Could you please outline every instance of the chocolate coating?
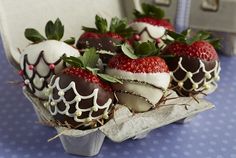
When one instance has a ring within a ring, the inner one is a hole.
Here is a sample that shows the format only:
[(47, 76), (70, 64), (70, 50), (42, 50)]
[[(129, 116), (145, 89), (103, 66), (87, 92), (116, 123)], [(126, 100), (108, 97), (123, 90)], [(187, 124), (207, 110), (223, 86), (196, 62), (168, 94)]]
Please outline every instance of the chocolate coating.
[[(93, 93), (94, 89), (98, 89), (98, 91), (97, 104), (100, 106), (104, 105), (108, 100), (108, 99), (112, 99), (112, 103), (109, 106), (108, 112), (111, 110), (115, 99), (113, 93), (105, 90), (96, 84), (88, 82), (82, 78), (69, 75), (65, 74), (60, 74), (53, 78), (52, 85), (53, 83), (54, 85), (55, 79), (59, 77), (60, 79), (59, 85), (61, 89), (63, 89), (69, 86), (69, 85), (72, 81), (75, 83), (77, 92), (81, 95), (84, 96), (88, 96)], [(84, 119), (89, 117), (89, 114), (92, 109), (94, 105), (93, 101), (94, 97), (87, 99), (82, 99), (79, 103), (79, 108), (82, 109), (86, 109), (90, 108), (90, 110), (88, 111), (82, 111), (81, 115), (79, 116), (75, 116), (79, 119)], [(75, 128), (79, 126), (83, 122), (76, 122), (73, 117), (69, 116), (65, 114), (55, 113), (57, 114), (53, 116), (55, 120), (62, 124), (66, 122), (73, 128)], [(64, 97), (67, 102), (69, 102), (73, 100), (76, 96), (76, 95), (73, 89), (72, 88), (65, 92)], [(55, 111), (55, 106), (61, 111), (64, 111), (66, 108), (65, 104), (62, 100), (60, 102), (53, 106), (54, 105), (50, 105), (50, 107), (51, 111)], [(105, 108), (103, 109), (98, 109), (98, 111), (93, 111), (92, 113), (92, 117), (98, 117), (102, 118)], [(61, 97), (58, 94), (58, 90), (56, 87), (52, 89), (52, 96), (55, 101)], [(75, 108), (76, 103), (74, 103), (69, 105), (70, 107), (68, 111), (71, 114), (77, 115), (75, 114), (76, 110), (76, 106)], [(90, 128), (89, 126), (81, 126), (77, 129), (83, 129)], [(90, 124), (92, 121), (97, 122), (97, 120), (95, 119), (90, 121)]]
[[(210, 73), (210, 78), (206, 78), (206, 73), (202, 67), (200, 65), (200, 61), (202, 62), (206, 71), (210, 71), (214, 69), (215, 69), (219, 72), (220, 67), (219, 65), (219, 61), (208, 61), (197, 59), (198, 58), (183, 57), (175, 56), (177, 57), (167, 58), (165, 59), (170, 71), (173, 73), (171, 82), (173, 89), (181, 96), (190, 96), (195, 95), (203, 91), (204, 89), (204, 82), (203, 78), (209, 84), (215, 82), (217, 77), (218, 73), (216, 73), (214, 71)], [(178, 81), (184, 80), (184, 79), (189, 71), (192, 75), (191, 79), (196, 83), (197, 83), (198, 89), (199, 89), (201, 86), (202, 90), (196, 90), (195, 88), (193, 91), (193, 84), (189, 78), (184, 81), (183, 83), (183, 87), (179, 86), (177, 81), (173, 79), (174, 76)], [(186, 71), (180, 68), (178, 70), (180, 58), (182, 58), (181, 66), (182, 64), (182, 66)], [(174, 70), (178, 69), (177, 70), (177, 71)]]
[[(102, 50), (110, 52), (116, 54), (120, 49), (120, 48), (116, 46), (120, 44), (124, 41), (122, 41), (117, 39), (106, 37), (103, 37), (99, 38), (83, 38), (78, 40), (76, 46), (80, 51), (84, 49), (93, 47), (97, 50)], [(100, 57), (104, 63), (108, 63), (109, 60), (113, 55), (104, 54), (100, 54)]]

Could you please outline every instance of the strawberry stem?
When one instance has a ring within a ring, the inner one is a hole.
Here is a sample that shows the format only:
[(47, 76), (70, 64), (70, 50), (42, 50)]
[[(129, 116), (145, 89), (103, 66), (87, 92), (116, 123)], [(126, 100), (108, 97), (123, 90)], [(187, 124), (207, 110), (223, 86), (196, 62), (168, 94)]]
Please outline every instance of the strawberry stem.
[(125, 19), (120, 19), (116, 17), (114, 17), (111, 19), (110, 26), (108, 26), (108, 24), (107, 20), (97, 15), (95, 17), (95, 22), (96, 28), (93, 28), (82, 26), (82, 30), (86, 31), (84, 32), (102, 33), (107, 33), (109, 32), (116, 33), (126, 38), (130, 38), (135, 32), (131, 27), (128, 27), (128, 21)]

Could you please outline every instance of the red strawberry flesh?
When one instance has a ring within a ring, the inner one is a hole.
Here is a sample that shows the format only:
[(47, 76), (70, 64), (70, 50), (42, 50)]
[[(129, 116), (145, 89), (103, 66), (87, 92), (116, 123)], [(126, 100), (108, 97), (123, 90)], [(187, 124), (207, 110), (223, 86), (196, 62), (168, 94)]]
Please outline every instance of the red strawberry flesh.
[(111, 87), (107, 84), (101, 81), (96, 75), (92, 74), (92, 72), (85, 70), (81, 68), (69, 67), (71, 68), (67, 68), (62, 72), (68, 75), (78, 76), (79, 77), (84, 79), (88, 82), (93, 83), (98, 85), (104, 89), (108, 91), (112, 92), (112, 91)]
[(87, 38), (93, 38), (97, 39), (101, 36), (97, 33), (89, 32), (84, 32), (80, 37), (80, 39)]
[(136, 59), (132, 59), (122, 54), (119, 54), (115, 56), (109, 61), (108, 66), (111, 68), (113, 68), (130, 72), (137, 73), (150, 73), (165, 72), (169, 72), (168, 68), (164, 60), (159, 57), (145, 57)]
[(167, 46), (164, 53), (171, 54), (179, 56), (186, 56), (194, 58), (197, 58), (203, 60), (209, 61), (218, 60), (218, 56), (216, 51), (213, 46), (209, 43), (205, 41), (197, 41), (190, 45), (188, 45), (184, 43), (179, 42), (175, 42)]
[(111, 32), (107, 32), (109, 33), (101, 34), (101, 37), (104, 37), (113, 38), (121, 41), (125, 41), (125, 39), (120, 35), (116, 33)]

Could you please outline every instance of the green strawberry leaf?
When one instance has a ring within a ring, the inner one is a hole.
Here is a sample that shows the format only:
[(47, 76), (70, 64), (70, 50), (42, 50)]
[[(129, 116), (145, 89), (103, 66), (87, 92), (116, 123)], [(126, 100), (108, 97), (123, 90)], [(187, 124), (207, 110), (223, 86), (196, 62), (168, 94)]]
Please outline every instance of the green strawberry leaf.
[(94, 74), (98, 74), (96, 73), (101, 69), (95, 68), (87, 67), (85, 68)]
[(111, 22), (109, 30), (111, 32), (117, 33), (124, 37), (129, 38), (136, 32), (130, 27), (128, 27), (128, 24), (127, 19), (120, 19), (116, 17), (115, 17), (111, 19)]
[(171, 44), (173, 41), (174, 40), (166, 39), (162, 39), (163, 42), (167, 45)]
[[(51, 20), (47, 22), (46, 26), (45, 27), (45, 34), (47, 38), (46, 38), (43, 36), (36, 30), (32, 28), (27, 28), (25, 31), (25, 37), (29, 40), (35, 43), (41, 42), (48, 39), (49, 40), (56, 40), (60, 41), (62, 38), (64, 34), (64, 27), (61, 22), (59, 18), (57, 18), (54, 24)], [(70, 39), (65, 41), (66, 42), (71, 43), (73, 42), (73, 38)]]
[(83, 55), (83, 56), (80, 57), (80, 58), (84, 65), (84, 67), (89, 67), (94, 68), (96, 65), (98, 61), (99, 57), (100, 56), (96, 53), (96, 49), (94, 48), (89, 48), (91, 49), (86, 49)]
[(94, 48), (89, 48), (91, 49), (86, 49), (83, 55), (84, 56), (76, 57), (71, 56), (69, 57), (63, 57), (62, 59), (67, 63), (73, 66), (78, 67), (85, 68), (89, 67), (91, 69), (96, 67), (97, 62), (99, 58), (99, 56), (96, 52), (96, 49)]
[(198, 37), (199, 35), (200, 40), (205, 40), (209, 39), (211, 35), (210, 34), (209, 32), (204, 31), (200, 31), (198, 32), (197, 33)]
[(82, 30), (86, 32), (88, 32), (99, 33), (99, 31), (95, 28), (93, 28), (82, 26)]
[(182, 30), (181, 35), (185, 36), (185, 37), (190, 35), (191, 29), (187, 29), (183, 31)]
[(108, 29), (108, 25), (107, 20), (97, 15), (96, 14), (95, 20), (95, 24), (100, 33), (105, 33), (109, 30), (106, 29)]
[(136, 18), (140, 18), (145, 17), (145, 15), (139, 11), (135, 9), (133, 13), (133, 14)]
[(62, 57), (63, 61), (67, 63), (72, 66), (77, 67), (84, 67), (84, 65), (82, 61), (80, 61), (82, 60), (73, 56), (69, 56), (71, 57)]
[(149, 42), (141, 42), (143, 43), (135, 42), (133, 43), (133, 47), (132, 47), (128, 44), (126, 43), (122, 45), (121, 44), (121, 49), (123, 53), (127, 56), (132, 59), (136, 59), (142, 57), (155, 56), (160, 54), (160, 49), (162, 49), (157, 47), (155, 42), (147, 41)]
[(64, 32), (64, 27), (61, 22), (59, 18), (57, 18), (54, 24), (52, 21), (49, 21), (46, 25), (45, 29), (45, 33), (47, 38), (50, 39), (59, 40), (57, 41), (61, 40), (62, 36), (63, 38)]
[(26, 38), (34, 43), (38, 43), (46, 40), (47, 39), (43, 36), (36, 30), (32, 28), (27, 28), (24, 33), (24, 34)]
[(116, 78), (106, 74), (97, 73), (98, 76), (102, 79), (109, 82), (114, 83), (118, 83), (123, 84), (123, 82)]
[(206, 41), (213, 45), (215, 49), (219, 49), (221, 48), (221, 44), (220, 43), (221, 39), (213, 38), (210, 32), (204, 31), (199, 31), (193, 35), (191, 35), (191, 31), (192, 30), (188, 29), (179, 34), (178, 33), (171, 31), (167, 30), (166, 33), (166, 35), (168, 35), (174, 39), (173, 41), (166, 40), (162, 40), (165, 42), (163, 43), (169, 44), (176, 41), (188, 44), (189, 45), (197, 41)]
[(167, 30), (166, 29), (166, 34), (173, 38), (173, 39), (178, 40), (185, 40), (186, 36), (185, 38), (184, 34), (179, 34), (173, 31)]
[(54, 24), (55, 26), (55, 32), (57, 36), (57, 40), (61, 40), (64, 34), (64, 27), (61, 22), (59, 18), (57, 18)]
[(139, 57), (135, 55), (134, 52), (133, 48), (129, 45), (129, 44), (125, 43), (121, 45), (122, 52), (127, 56), (132, 59), (136, 59)]
[(128, 26), (128, 23), (126, 19), (120, 19), (116, 17), (114, 17), (111, 19), (110, 26), (108, 26), (108, 24), (107, 20), (97, 15), (96, 14), (95, 21), (96, 28), (94, 28), (82, 26), (82, 30), (84, 30), (86, 32), (103, 33), (111, 32), (116, 33), (122, 36), (122, 37), (129, 38), (135, 33), (135, 30)]
[(214, 45), (212, 46), (216, 49), (221, 49), (222, 47), (221, 43), (221, 39), (208, 39), (210, 40), (206, 40), (212, 45)]
[(118, 31), (117, 33), (121, 35), (123, 37), (127, 38), (128, 39), (132, 37), (133, 35), (134, 34), (138, 32), (133, 29), (134, 28), (129, 27), (123, 30)]
[(116, 32), (116, 30), (122, 29), (126, 27), (126, 26), (125, 22), (120, 20), (119, 18), (115, 17), (111, 19), (110, 27), (110, 31), (112, 32)]
[(135, 47), (134, 45), (135, 49), (134, 47), (135, 51), (135, 55), (139, 56), (140, 57), (144, 57), (156, 55), (160, 52), (159, 51), (157, 48), (155, 43), (153, 42), (147, 41), (149, 42), (138, 43)]
[(156, 6), (157, 5), (146, 4), (148, 3), (142, 3), (141, 8), (142, 6), (142, 11), (144, 12), (140, 12), (137, 10), (135, 10), (134, 13), (133, 13), (136, 18), (149, 17), (151, 17), (157, 19), (163, 19), (163, 18), (165, 15), (164, 11)]
[(54, 25), (52, 21), (50, 21), (52, 20), (48, 21), (45, 27), (45, 33), (47, 38), (50, 39), (54, 38)]
[(75, 42), (75, 38), (73, 37), (70, 38), (64, 41), (66, 43), (70, 45), (73, 45)]

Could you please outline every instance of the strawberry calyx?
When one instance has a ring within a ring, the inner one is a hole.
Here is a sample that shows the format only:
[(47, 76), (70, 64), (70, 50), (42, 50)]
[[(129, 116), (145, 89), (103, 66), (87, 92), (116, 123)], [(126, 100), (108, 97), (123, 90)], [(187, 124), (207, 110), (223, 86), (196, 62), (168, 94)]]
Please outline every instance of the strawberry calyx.
[[(41, 34), (36, 29), (32, 28), (26, 28), (24, 34), (27, 39), (34, 43), (37, 43), (48, 40), (55, 40), (60, 41), (62, 38), (64, 34), (64, 24), (63, 26), (59, 18), (58, 17), (54, 23), (51, 20), (47, 22), (46, 26), (45, 27), (45, 33), (46, 37), (45, 37)], [(64, 41), (66, 43), (70, 45), (73, 45), (75, 42), (75, 38), (73, 37), (70, 38)]]
[(118, 38), (130, 38), (133, 34), (135, 32), (132, 28), (128, 26), (128, 23), (126, 19), (120, 19), (116, 17), (112, 18), (110, 24), (110, 26), (108, 26), (108, 23), (106, 19), (101, 17), (97, 15), (95, 17), (95, 24), (96, 28), (92, 28), (83, 26), (82, 29), (83, 30), (86, 32), (88, 32), (100, 34), (106, 34), (108, 37), (110, 33), (111, 34), (113, 35), (116, 34), (116, 36), (122, 36)]
[[(74, 68), (77, 68), (82, 70), (87, 71), (97, 77), (100, 78), (105, 81), (113, 83), (122, 83), (122, 82), (114, 77), (99, 72), (100, 70), (96, 67), (98, 62), (99, 56), (97, 53), (95, 48), (88, 48), (90, 49), (86, 49), (83, 55), (77, 58), (77, 57), (72, 56), (68, 57), (64, 57), (62, 58), (63, 60)], [(72, 74), (74, 74), (73, 72)], [(88, 81), (90, 81), (89, 79)]]
[(221, 48), (220, 39), (216, 38), (213, 38), (210, 33), (211, 32), (201, 31), (196, 32), (198, 33), (193, 34), (191, 31), (191, 29), (187, 29), (180, 33), (178, 33), (168, 30), (166, 31), (166, 35), (167, 35), (173, 38), (175, 40), (164, 40), (165, 43), (168, 44), (175, 42), (179, 42), (184, 43), (188, 45), (190, 45), (194, 43), (194, 42), (201, 41), (205, 41), (211, 44), (215, 49), (219, 49)]
[(64, 68), (63, 73), (70, 75), (71, 75), (85, 79), (88, 82), (93, 83), (98, 85), (104, 89), (108, 91), (112, 92), (112, 91), (111, 87), (107, 84), (101, 81), (99, 77), (86, 69), (81, 68), (77, 67), (70, 67), (65, 69)]
[(147, 42), (141, 42), (143, 43), (138, 42), (134, 42), (132, 46), (130, 44), (126, 43), (125, 43), (121, 45), (121, 49), (123, 53), (124, 54), (128, 57), (132, 59), (136, 59), (144, 57), (154, 56), (158, 56), (160, 53), (161, 48), (157, 47), (156, 43), (154, 42), (149, 41)]

